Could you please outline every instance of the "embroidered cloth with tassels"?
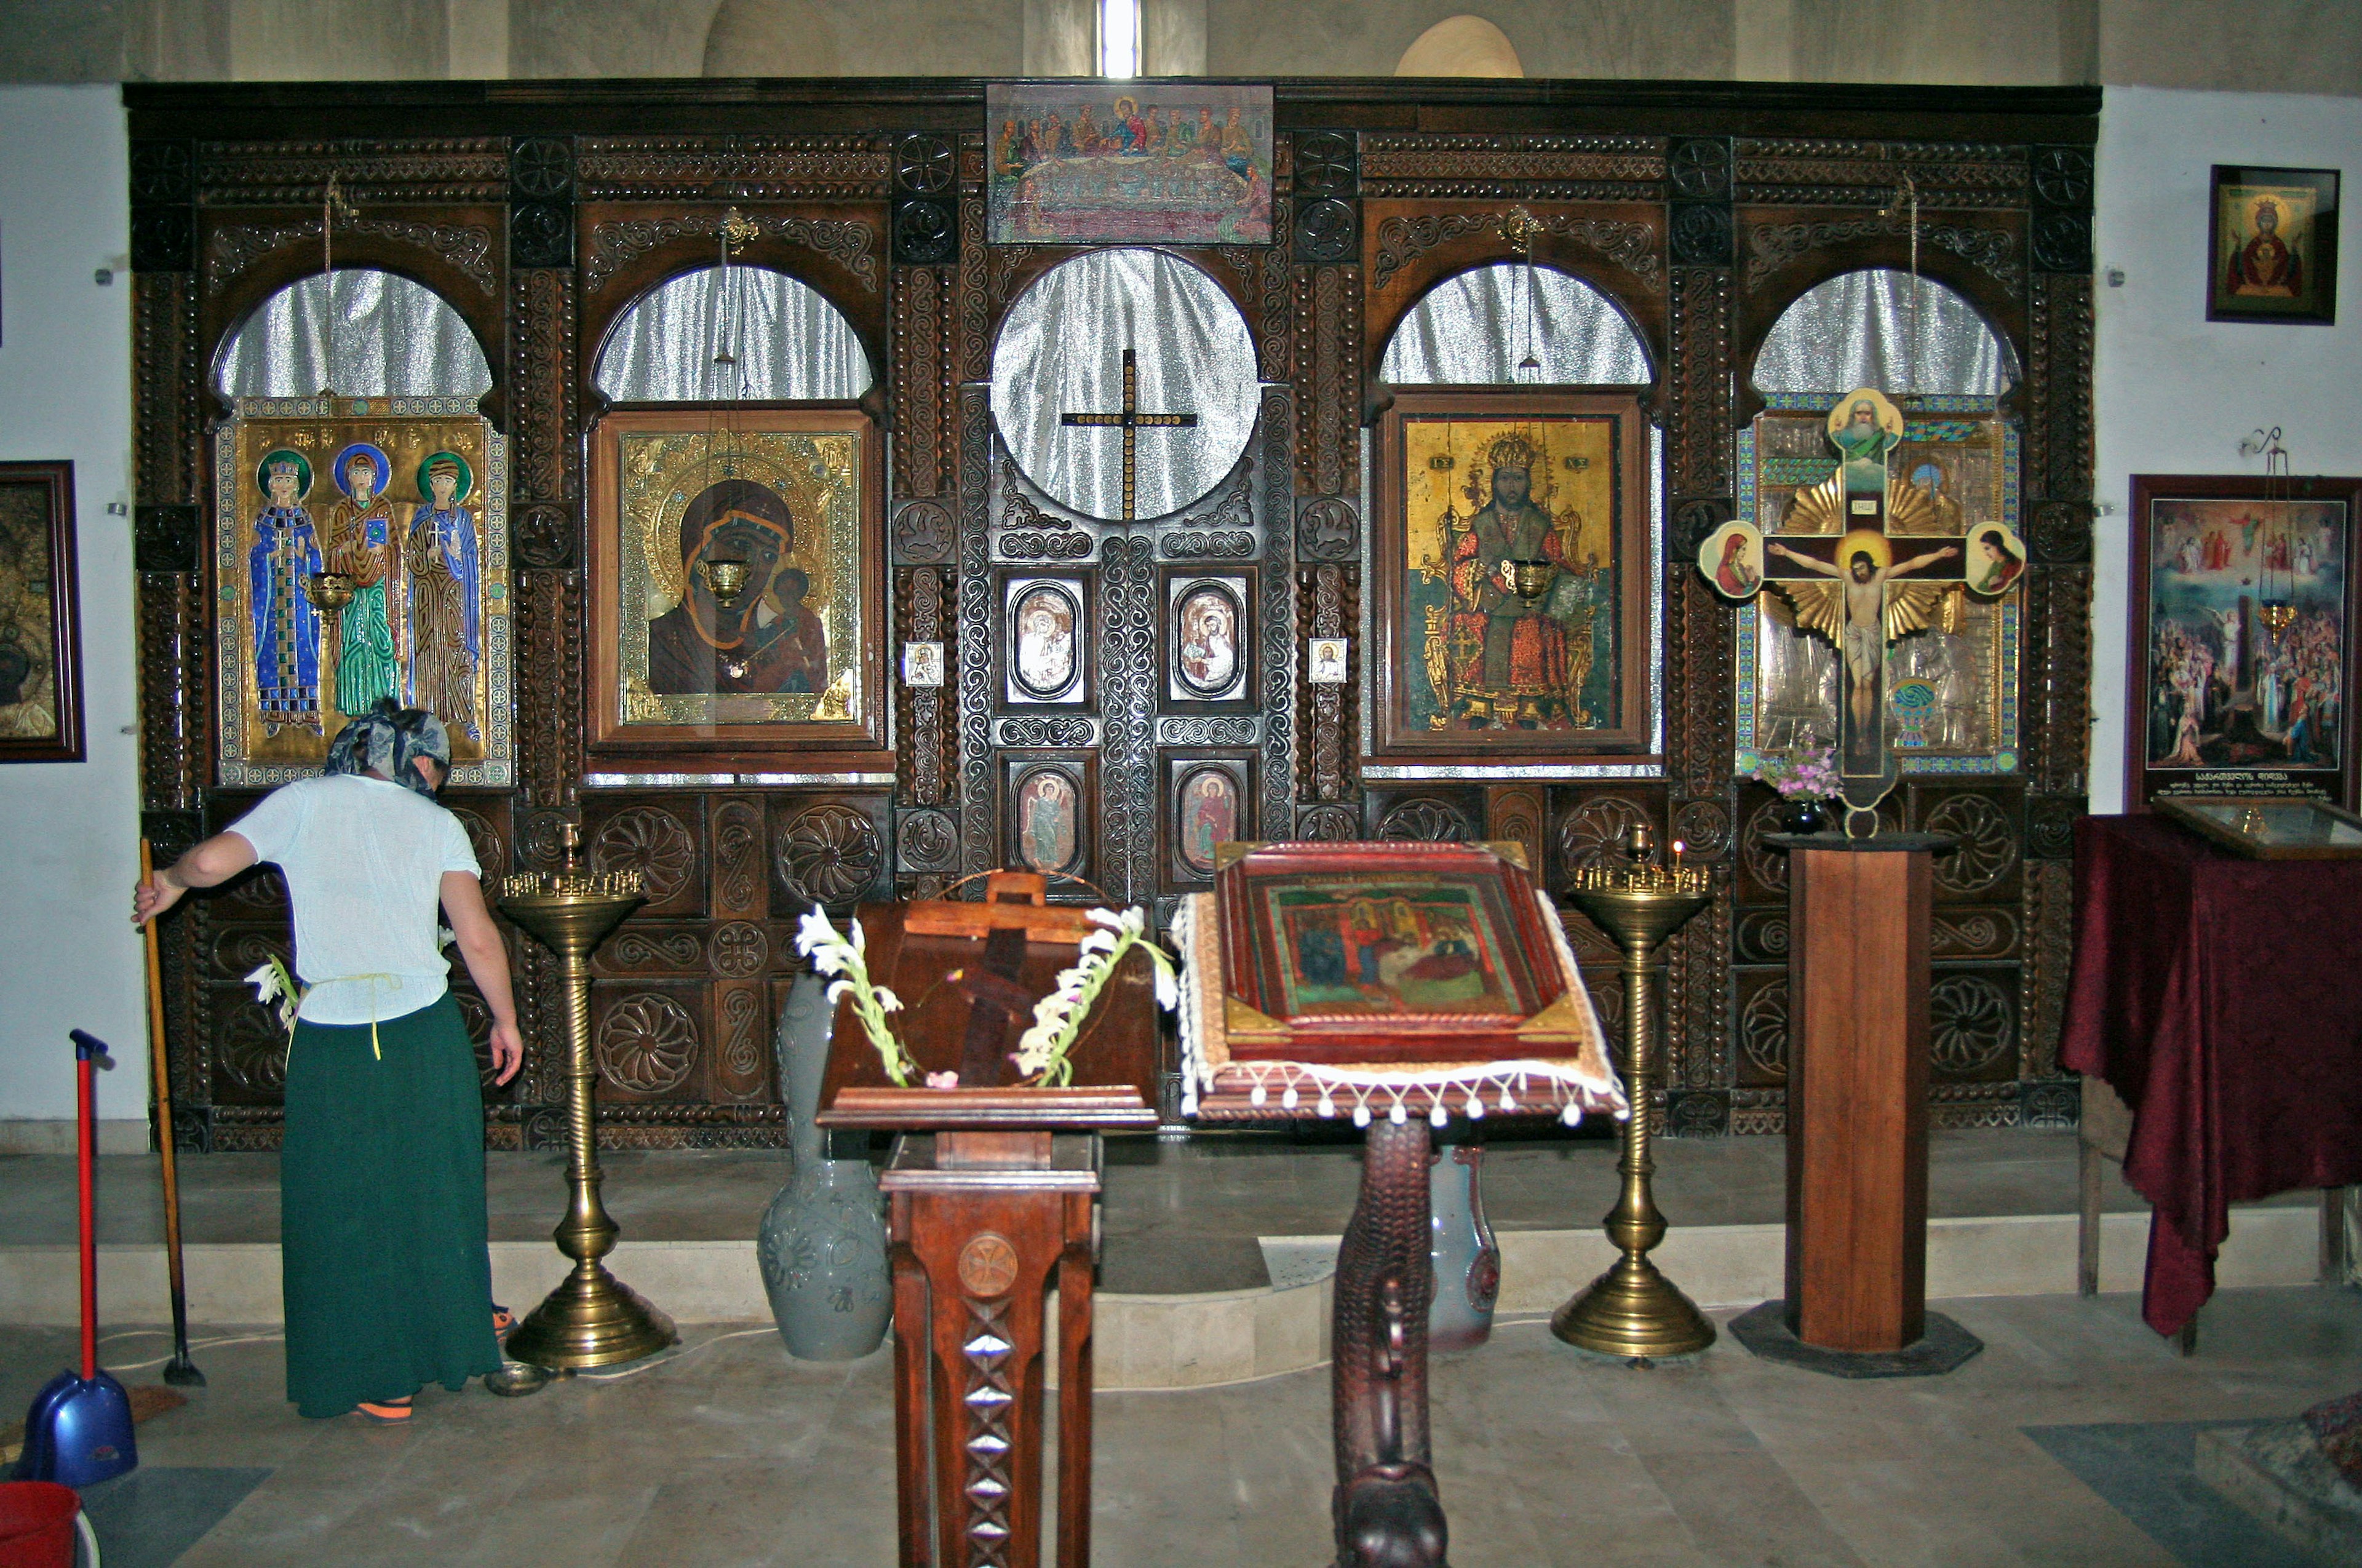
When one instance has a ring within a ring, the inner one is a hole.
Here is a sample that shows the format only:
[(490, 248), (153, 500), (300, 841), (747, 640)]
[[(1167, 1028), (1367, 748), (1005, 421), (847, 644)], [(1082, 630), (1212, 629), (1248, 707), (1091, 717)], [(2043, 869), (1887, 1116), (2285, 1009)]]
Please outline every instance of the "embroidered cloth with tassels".
[(1584, 1039), (1573, 1055), (1470, 1063), (1319, 1064), (1232, 1058), (1223, 1032), (1225, 986), (1214, 894), (1185, 896), (1171, 930), (1184, 964), (1178, 1028), (1183, 1062), (1183, 1110), (1190, 1117), (1212, 1121), (1261, 1121), (1347, 1117), (1362, 1127), (1381, 1117), (1398, 1123), (1418, 1115), (1440, 1127), (1453, 1114), (1479, 1120), (1488, 1115), (1553, 1115), (1572, 1126), (1588, 1113), (1627, 1118), (1629, 1107), (1556, 910), (1546, 895), (1538, 895), (1568, 988), (1579, 1000)]

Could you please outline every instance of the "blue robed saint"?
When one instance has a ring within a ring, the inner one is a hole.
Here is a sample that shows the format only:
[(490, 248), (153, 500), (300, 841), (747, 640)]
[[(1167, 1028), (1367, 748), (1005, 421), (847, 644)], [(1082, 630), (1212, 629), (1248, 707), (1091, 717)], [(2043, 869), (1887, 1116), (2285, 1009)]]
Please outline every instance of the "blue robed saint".
[(249, 551), (249, 599), (258, 711), (266, 724), (318, 722), (320, 629), (317, 613), (306, 591), (308, 579), (324, 569), (311, 515), (303, 507), (270, 505), (263, 509), (255, 519), (256, 539)]

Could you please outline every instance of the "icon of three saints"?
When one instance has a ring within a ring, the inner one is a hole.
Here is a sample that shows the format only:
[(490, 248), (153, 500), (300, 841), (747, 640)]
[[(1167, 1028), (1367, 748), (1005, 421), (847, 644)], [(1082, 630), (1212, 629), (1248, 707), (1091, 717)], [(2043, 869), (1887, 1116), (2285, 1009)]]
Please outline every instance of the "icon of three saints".
[(248, 586), (257, 711), (269, 735), (292, 727), (322, 733), (329, 712), (357, 716), (385, 697), (431, 710), (451, 725), (456, 740), (482, 741), (475, 679), (482, 658), (482, 588), (478, 525), (469, 500), (476, 478), (467, 458), (447, 449), (430, 453), (414, 470), (420, 502), (395, 502), (388, 493), (393, 475), (392, 460), (376, 444), (356, 441), (337, 453), (329, 471), (339, 497), (315, 517), (308, 504), (315, 482), (310, 459), (290, 447), (271, 450), (258, 464), (255, 479), (262, 498), (248, 551)]

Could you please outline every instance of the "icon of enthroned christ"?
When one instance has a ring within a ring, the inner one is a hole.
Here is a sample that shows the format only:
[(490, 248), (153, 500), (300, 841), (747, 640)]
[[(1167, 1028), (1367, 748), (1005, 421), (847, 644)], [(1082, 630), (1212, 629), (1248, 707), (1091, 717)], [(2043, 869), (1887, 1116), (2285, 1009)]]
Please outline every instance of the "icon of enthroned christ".
[(820, 692), (828, 685), (826, 628), (803, 601), (811, 587), (809, 574), (790, 562), (795, 542), (793, 520), (786, 501), (768, 487), (749, 480), (729, 479), (712, 484), (689, 502), (678, 530), (682, 566), (682, 600), (649, 624), (648, 690), (662, 694), (724, 695)]
[(1551, 612), (1568, 596), (1557, 591), (1573, 569), (1555, 518), (1533, 498), (1533, 473), (1544, 457), (1528, 437), (1513, 434), (1495, 441), (1487, 453), (1491, 493), (1452, 543), (1451, 580), (1454, 601), (1450, 644), (1451, 718), (1466, 727), (1567, 728), (1583, 721), (1574, 697), (1590, 665), (1587, 640), (1572, 662), (1568, 623)]

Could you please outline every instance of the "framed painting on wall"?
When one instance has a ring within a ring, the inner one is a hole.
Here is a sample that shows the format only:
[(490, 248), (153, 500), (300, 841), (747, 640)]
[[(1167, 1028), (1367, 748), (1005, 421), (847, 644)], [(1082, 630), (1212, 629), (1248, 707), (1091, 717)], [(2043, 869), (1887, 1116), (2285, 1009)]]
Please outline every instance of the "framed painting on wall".
[(241, 399), (215, 436), (214, 470), (220, 781), (226, 788), (269, 786), (317, 773), (337, 732), (382, 698), (436, 712), (451, 732), (454, 785), (505, 789), (514, 781), (505, 442), (466, 396), (378, 399)]
[(2356, 676), (2357, 600), (2356, 518), (2362, 506), (2362, 479), (2136, 475), (2133, 480), (2127, 721), (2127, 799), (2136, 810), (2162, 796), (2313, 796), (2350, 808), (2355, 802), (2356, 738), (2344, 701)]
[(1527, 394), (1435, 392), (1400, 394), (1382, 422), (1376, 480), (1374, 753), (1379, 757), (1478, 764), (1611, 757), (1643, 762), (1654, 747), (1650, 625), (1651, 525), (1645, 419), (1637, 394)]
[(989, 237), (994, 244), (1131, 243), (1261, 245), (1272, 241), (1273, 88), (1269, 85), (1087, 81), (993, 83), (986, 87), (988, 141), (988, 202)]
[(590, 747), (608, 755), (878, 752), (886, 747), (886, 658), (878, 536), (878, 443), (870, 419), (855, 409), (619, 411), (602, 419), (592, 436)]
[(72, 479), (71, 461), (0, 462), (0, 762), (84, 761)]
[(2207, 320), (2334, 325), (2335, 313), (2336, 252), (2339, 171), (2216, 165), (2212, 169)]

